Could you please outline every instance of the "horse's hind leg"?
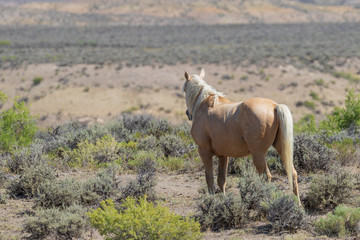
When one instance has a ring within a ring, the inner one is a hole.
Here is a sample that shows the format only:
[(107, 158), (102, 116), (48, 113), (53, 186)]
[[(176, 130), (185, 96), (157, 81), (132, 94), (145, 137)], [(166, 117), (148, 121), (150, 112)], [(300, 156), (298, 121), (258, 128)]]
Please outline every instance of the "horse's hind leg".
[(260, 174), (264, 174), (266, 172), (268, 180), (269, 181), (271, 181), (271, 174), (266, 163), (265, 158), (266, 153), (254, 153), (252, 154), (253, 160), (253, 162), (256, 168), (258, 173)]
[(219, 159), (218, 176), (218, 185), (220, 189), (220, 191), (224, 194), (225, 194), (226, 180), (227, 176), (228, 162), (228, 157), (222, 156), (217, 159)]
[(292, 172), (293, 179), (293, 183), (294, 189), (293, 187), (293, 192), (298, 198), (300, 204), (301, 202), (299, 196), (298, 182), (297, 179), (297, 173), (294, 167), (293, 168)]
[(208, 190), (210, 194), (215, 194), (214, 182), (213, 171), (213, 164), (212, 159), (213, 155), (212, 152), (205, 149), (199, 147), (198, 149), (200, 156), (202, 159), (205, 169), (206, 183), (207, 181)]
[(272, 176), (268, 167), (267, 163), (265, 163), (266, 165), (266, 170), (267, 178), (268, 182), (271, 182)]

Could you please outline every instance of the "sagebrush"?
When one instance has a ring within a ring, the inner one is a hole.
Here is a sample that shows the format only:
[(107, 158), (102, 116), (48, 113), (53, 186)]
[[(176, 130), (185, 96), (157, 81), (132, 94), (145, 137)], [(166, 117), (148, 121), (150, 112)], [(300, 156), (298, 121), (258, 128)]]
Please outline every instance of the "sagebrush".
[(54, 181), (56, 171), (50, 166), (46, 164), (42, 165), (38, 165), (30, 166), (24, 169), (21, 175), (17, 176), (11, 181), (7, 187), (8, 194), (12, 197), (23, 197), (32, 198), (38, 196), (39, 192), (39, 187), (45, 182), (50, 181)]
[(202, 232), (208, 230), (206, 229), (210, 229), (213, 231), (218, 231), (241, 227), (249, 220), (246, 214), (246, 207), (243, 203), (241, 197), (231, 193), (227, 193), (226, 195), (221, 194), (213, 195), (204, 195), (197, 205), (198, 211), (197, 217), (201, 225)]
[(121, 193), (120, 197), (117, 201), (121, 201), (129, 197), (135, 198), (139, 198), (145, 196), (143, 195), (147, 195), (147, 199), (150, 201), (155, 201), (156, 197), (155, 187), (156, 185), (156, 174), (155, 163), (150, 159), (146, 159), (143, 163), (138, 170), (137, 176), (136, 180), (131, 181), (128, 185), (121, 189)]
[(317, 211), (322, 211), (326, 209), (333, 208), (349, 200), (355, 187), (355, 177), (351, 174), (345, 170), (337, 169), (332, 172), (322, 175), (318, 175), (314, 176), (311, 182), (309, 191), (305, 200), (306, 206), (310, 209)]
[(263, 202), (262, 205), (266, 210), (267, 218), (270, 222), (275, 232), (286, 231), (293, 233), (304, 226), (305, 222), (305, 212), (299, 204), (294, 196), (278, 193), (273, 195), (273, 197), (267, 202)]
[(325, 171), (331, 170), (330, 169), (337, 157), (337, 153), (333, 150), (321, 143), (321, 136), (319, 135), (304, 133), (294, 136), (294, 164), (295, 168), (302, 172), (316, 172), (320, 170)]
[(24, 231), (30, 234), (29, 239), (43, 239), (47, 238), (56, 239), (69, 239), (80, 238), (83, 232), (89, 227), (87, 220), (85, 216), (86, 210), (82, 207), (78, 205), (72, 205), (65, 209), (61, 210), (56, 208), (44, 209), (37, 210), (34, 216), (30, 216), (26, 221), (24, 227)]
[(272, 194), (277, 190), (274, 184), (269, 182), (265, 179), (265, 175), (259, 175), (255, 169), (253, 164), (248, 161), (244, 161), (241, 166), (239, 173), (239, 182), (238, 187), (240, 196), (245, 207), (245, 213), (248, 219), (257, 219), (262, 216), (266, 216), (264, 210), (261, 206), (261, 202), (271, 199)]

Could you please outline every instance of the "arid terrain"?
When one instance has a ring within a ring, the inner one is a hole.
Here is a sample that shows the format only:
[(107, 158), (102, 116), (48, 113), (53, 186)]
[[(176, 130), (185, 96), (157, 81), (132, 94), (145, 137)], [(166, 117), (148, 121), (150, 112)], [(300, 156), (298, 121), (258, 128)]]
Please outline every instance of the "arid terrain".
[[(74, 120), (88, 125), (105, 124), (124, 113), (144, 114), (148, 113), (176, 125), (189, 122), (185, 113), (186, 105), (182, 89), (185, 71), (191, 74), (198, 74), (203, 67), (206, 73), (205, 81), (233, 101), (241, 101), (253, 97), (266, 97), (289, 106), (295, 123), (312, 113), (317, 122), (324, 119), (337, 107), (344, 107), (347, 94), (352, 88), (358, 95), (360, 80), (360, 3), (355, 0), (275, 0), (237, 1), (145, 0), (120, 0), (84, 1), (53, 0), (31, 1), (20, 0), (12, 1), (0, 0), (0, 90), (15, 101), (24, 101), (37, 120), (37, 125), (42, 132)], [(184, 216), (194, 214), (197, 210), (197, 204), (205, 187), (205, 179), (202, 165), (191, 158), (194, 169), (168, 170), (161, 169), (157, 175), (156, 193), (162, 203), (176, 213)], [(37, 212), (32, 198), (9, 198), (4, 205), (0, 203), (0, 239), (24, 239), (29, 235), (22, 229), (26, 220)], [(286, 231), (278, 233), (269, 230), (269, 223), (264, 221), (253, 221), (241, 228), (217, 232), (207, 231), (202, 239), (323, 239), (310, 228), (291, 234)], [(99, 169), (89, 168), (64, 168), (60, 166), (56, 178), (73, 177), (77, 179), (86, 179), (96, 174)], [(307, 194), (313, 172), (299, 172), (301, 198)], [(288, 191), (286, 176), (275, 171), (273, 180), (279, 189)], [(122, 186), (137, 176), (131, 169), (116, 176)], [(0, 167), (9, 182), (20, 175), (9, 171), (5, 158), (0, 161)], [(103, 239), (95, 229), (87, 229), (80, 239)], [(237, 192), (236, 174), (230, 175), (228, 191)], [(342, 166), (354, 174), (358, 174), (359, 161), (355, 159), (350, 167)], [(64, 152), (56, 149), (58, 156), (52, 152), (48, 154), (55, 165)], [(359, 189), (355, 189), (352, 204), (358, 207)], [(13, 107), (10, 100), (4, 105), (0, 104), (0, 112)], [(0, 174), (0, 196), (7, 191)], [(308, 219), (313, 219), (326, 213), (312, 212)], [(352, 156), (360, 156), (357, 144)]]
[[(199, 74), (199, 70), (203, 67), (206, 71), (205, 80), (219, 91), (224, 92), (232, 101), (242, 101), (251, 97), (266, 97), (288, 105), (292, 111), (295, 122), (309, 113), (314, 113), (318, 119), (323, 119), (325, 115), (330, 113), (335, 106), (343, 107), (347, 90), (353, 88), (357, 89), (358, 83), (353, 83), (348, 80), (334, 77), (332, 74), (304, 68), (299, 70), (291, 64), (274, 66), (263, 68), (253, 65), (246, 67), (239, 67), (235, 69), (230, 66), (220, 66), (212, 64), (193, 65), (189, 64), (178, 64), (174, 66), (153, 67), (145, 66), (117, 69), (117, 65), (113, 64), (102, 66), (81, 64), (72, 66), (62, 67), (50, 64), (27, 65), (25, 69), (7, 69), (2, 71), (2, 90), (12, 97), (19, 97), (28, 103), (32, 113), (38, 115), (40, 126), (52, 126), (71, 120), (102, 122), (107, 121), (124, 112), (148, 112), (157, 117), (168, 119), (175, 123), (180, 123), (187, 120), (185, 113), (186, 106), (182, 88), (184, 81), (184, 72)], [(349, 72), (355, 75), (360, 63), (357, 59), (350, 59), (338, 70)], [(40, 76), (44, 79), (39, 85), (34, 86), (32, 80)], [(307, 106), (304, 102), (310, 102), (314, 104)]]

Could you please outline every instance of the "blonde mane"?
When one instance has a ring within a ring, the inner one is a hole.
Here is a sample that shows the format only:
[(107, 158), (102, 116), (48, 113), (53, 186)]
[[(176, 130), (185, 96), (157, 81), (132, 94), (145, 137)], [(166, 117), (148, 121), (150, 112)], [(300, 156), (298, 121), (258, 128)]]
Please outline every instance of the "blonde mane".
[(213, 106), (217, 105), (219, 96), (220, 97), (226, 97), (223, 93), (216, 91), (213, 87), (209, 85), (197, 75), (195, 74), (190, 77), (190, 81), (185, 81), (184, 85), (183, 86), (183, 90), (186, 94), (186, 103), (190, 114), (194, 117), (201, 103), (205, 100), (210, 96), (214, 96), (213, 100), (212, 105)]

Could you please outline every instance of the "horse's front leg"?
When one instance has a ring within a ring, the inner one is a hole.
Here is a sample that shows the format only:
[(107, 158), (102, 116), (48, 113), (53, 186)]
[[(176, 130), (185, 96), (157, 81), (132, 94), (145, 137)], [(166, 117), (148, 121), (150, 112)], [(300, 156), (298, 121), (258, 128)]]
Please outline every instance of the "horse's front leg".
[(201, 158), (203, 162), (205, 168), (205, 172), (206, 180), (208, 188), (208, 192), (211, 194), (215, 194), (214, 182), (213, 171), (213, 163), (212, 161), (213, 153), (207, 149), (201, 148), (199, 146), (198, 150)]
[(226, 180), (227, 176), (228, 162), (228, 157), (222, 156), (217, 158), (219, 159), (218, 173), (218, 186), (220, 187), (220, 191), (224, 194), (225, 194)]

